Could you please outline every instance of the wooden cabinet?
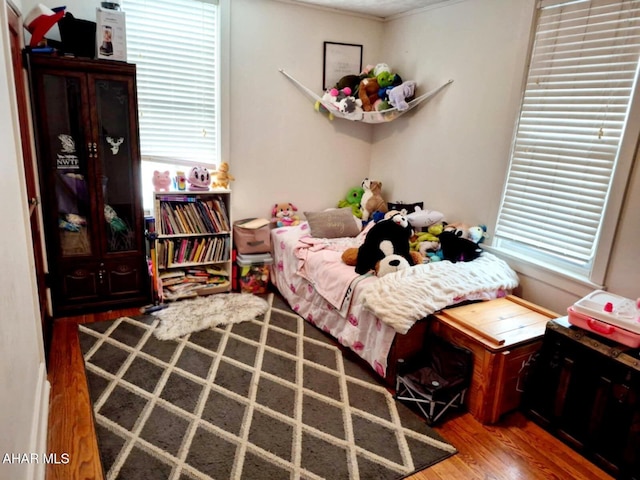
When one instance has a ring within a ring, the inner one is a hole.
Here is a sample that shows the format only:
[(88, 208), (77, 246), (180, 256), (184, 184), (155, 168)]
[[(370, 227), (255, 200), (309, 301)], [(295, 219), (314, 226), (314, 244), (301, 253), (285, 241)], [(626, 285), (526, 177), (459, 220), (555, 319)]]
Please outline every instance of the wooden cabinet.
[(154, 211), (156, 230), (155, 248), (157, 277), (157, 290), (162, 300), (175, 300), (197, 296), (231, 291), (230, 275), (232, 270), (231, 252), (232, 234), (230, 215), (231, 191), (224, 189), (205, 191), (155, 192), (154, 197)]
[(27, 55), (34, 109), (33, 113), (45, 229), (45, 237), (49, 268), (49, 279), (55, 315), (120, 306), (147, 303), (149, 298), (148, 271), (145, 254), (141, 191), (135, 66), (121, 62), (65, 59), (42, 55)]
[(524, 396), (525, 412), (536, 422), (618, 478), (640, 479), (640, 350), (632, 349), (592, 334), (569, 324), (568, 319), (564, 317), (548, 323), (540, 356), (536, 359)]
[(431, 333), (441, 337), (454, 344), (471, 350), (474, 357), (473, 375), (466, 401), (470, 413), (481, 423), (495, 423), (500, 419), (501, 415), (518, 407), (521, 400), (521, 382), (523, 367), (540, 348), (547, 321), (558, 316), (550, 311), (514, 296), (504, 298), (447, 309), (434, 316), (430, 328)]

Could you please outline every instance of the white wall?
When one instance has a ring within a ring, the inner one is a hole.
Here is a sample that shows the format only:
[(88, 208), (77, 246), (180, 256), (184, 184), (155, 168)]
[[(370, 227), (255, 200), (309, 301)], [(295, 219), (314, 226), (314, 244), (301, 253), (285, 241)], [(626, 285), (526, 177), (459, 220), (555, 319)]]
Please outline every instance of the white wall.
[(399, 18), (386, 25), (383, 59), (406, 80), (411, 79), (418, 81), (420, 93), (430, 90), (450, 79), (454, 82), (421, 107), (390, 124), (376, 126), (370, 176), (382, 179), (388, 197), (409, 202), (424, 201), (426, 208), (442, 211), (449, 221), (460, 221), (472, 224), (483, 223), (492, 228), (508, 162), (511, 134), (518, 109), (534, 0), (468, 0), (430, 9), (419, 14)]
[(355, 185), (359, 185), (368, 172), (372, 146), (371, 126), (336, 120), (332, 122), (313, 110), (313, 102), (277, 70), (283, 68), (311, 90), (322, 92), (323, 41), (363, 44), (364, 64), (376, 58), (383, 39), (383, 26), (380, 22), (266, 0), (232, 0), (231, 5), (231, 57), (230, 99), (231, 121), (230, 163), (232, 172), (237, 178), (233, 185), (234, 217), (269, 216), (272, 203), (292, 201), (301, 211), (322, 209), (334, 206)]
[[(0, 63), (5, 66), (0, 72), (0, 139), (2, 147), (0, 186), (0, 217), (2, 221), (2, 233), (0, 240), (0, 325), (0, 459), (7, 453), (45, 453), (45, 437), (48, 406), (48, 385), (45, 366), (42, 336), (37, 299), (34, 262), (28, 218), (27, 199), (22, 162), (9, 43), (6, 10), (6, 2), (2, 0), (0, 18), (2, 35), (0, 53)], [(42, 466), (31, 464), (0, 464), (0, 478), (25, 479), (44, 478)]]

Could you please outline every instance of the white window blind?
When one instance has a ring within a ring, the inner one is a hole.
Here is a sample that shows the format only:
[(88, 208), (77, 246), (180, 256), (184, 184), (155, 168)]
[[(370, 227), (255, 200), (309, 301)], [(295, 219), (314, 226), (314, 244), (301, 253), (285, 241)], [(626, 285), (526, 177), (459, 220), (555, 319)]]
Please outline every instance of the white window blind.
[(593, 261), (603, 222), (603, 216), (609, 195), (623, 137), (629, 116), (629, 109), (636, 81), (640, 51), (640, 3), (636, 0), (583, 0), (559, 3), (548, 1), (540, 3), (528, 75), (513, 146), (510, 165), (495, 234), (499, 246), (514, 245), (588, 270)]
[(123, 7), (126, 17), (128, 61), (137, 65), (138, 104), (141, 153), (144, 160), (171, 163), (195, 163), (209, 165), (217, 163), (219, 144), (218, 140), (217, 85), (218, 12), (216, 2), (192, 0), (125, 0)]

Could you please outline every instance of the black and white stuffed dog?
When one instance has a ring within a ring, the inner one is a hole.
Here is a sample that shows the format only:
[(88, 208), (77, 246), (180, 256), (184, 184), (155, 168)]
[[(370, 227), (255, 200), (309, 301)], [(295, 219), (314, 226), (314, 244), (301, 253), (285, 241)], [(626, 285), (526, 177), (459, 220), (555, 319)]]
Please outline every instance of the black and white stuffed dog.
[[(357, 259), (355, 271), (360, 274), (364, 274), (375, 269), (377, 263), (385, 257), (386, 253), (380, 248), (383, 241), (389, 242), (392, 248), (390, 250), (392, 254), (400, 256), (407, 261), (410, 266), (415, 265), (415, 261), (410, 252), (410, 238), (413, 231), (406, 217), (400, 213), (396, 213), (388, 218), (380, 221), (374, 225), (367, 234), (363, 244), (358, 249)], [(388, 245), (385, 249), (389, 250)]]

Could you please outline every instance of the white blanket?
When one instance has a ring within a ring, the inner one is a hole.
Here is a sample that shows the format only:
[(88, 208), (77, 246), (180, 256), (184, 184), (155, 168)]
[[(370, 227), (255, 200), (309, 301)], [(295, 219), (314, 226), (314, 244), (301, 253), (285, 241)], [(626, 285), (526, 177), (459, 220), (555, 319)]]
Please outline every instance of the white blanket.
[(382, 321), (404, 335), (416, 321), (455, 303), (465, 296), (482, 292), (502, 289), (507, 290), (515, 288), (519, 282), (517, 275), (504, 261), (485, 251), (481, 257), (471, 262), (460, 262), (453, 264), (448, 261), (444, 261), (414, 266), (410, 268), (386, 275), (366, 286), (362, 299), (365, 308), (369, 309)]

